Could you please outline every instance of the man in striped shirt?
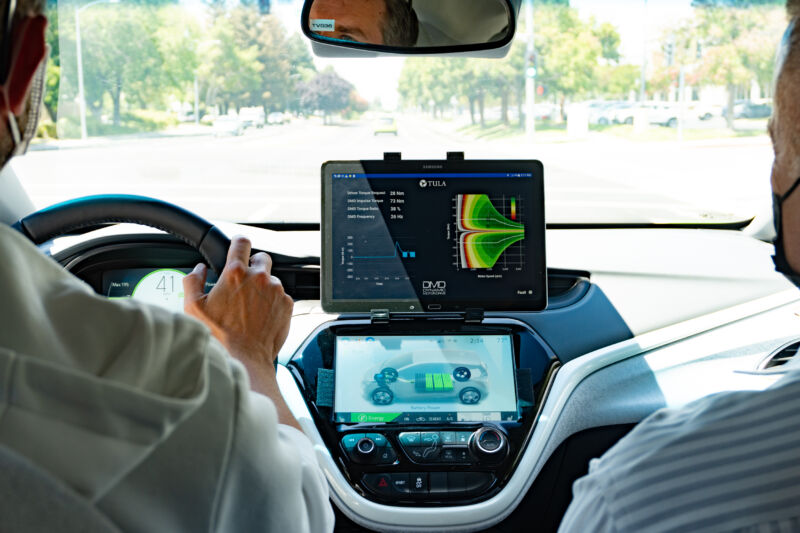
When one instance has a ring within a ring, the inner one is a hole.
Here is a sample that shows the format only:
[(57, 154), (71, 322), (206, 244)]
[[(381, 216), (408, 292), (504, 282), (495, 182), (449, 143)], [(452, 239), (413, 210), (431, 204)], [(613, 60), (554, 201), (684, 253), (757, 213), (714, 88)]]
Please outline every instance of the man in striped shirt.
[[(641, 423), (602, 457), (591, 462), (588, 474), (573, 485), (573, 500), (561, 524), (559, 532), (711, 532), (734, 531), (771, 532), (800, 532), (800, 364), (795, 363), (784, 378), (765, 391), (723, 393), (699, 400), (681, 409), (666, 409), (656, 412)], [(772, 176), (777, 230), (775, 262), (777, 268), (800, 287), (800, 139), (800, 0), (788, 0), (787, 7), (790, 21), (778, 54), (773, 116), (769, 124), (775, 155)]]

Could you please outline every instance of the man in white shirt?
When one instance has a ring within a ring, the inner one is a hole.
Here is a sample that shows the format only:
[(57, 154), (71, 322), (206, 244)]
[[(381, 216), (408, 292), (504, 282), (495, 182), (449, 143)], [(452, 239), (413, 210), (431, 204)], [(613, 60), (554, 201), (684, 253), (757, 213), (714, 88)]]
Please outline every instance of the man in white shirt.
[[(12, 228), (0, 223), (0, 455), (8, 466), (1, 474), (6, 481), (18, 472), (37, 472), (104, 520), (109, 529), (134, 532), (264, 531), (323, 532), (334, 527), (326, 480), (317, 464), (313, 449), (279, 392), (273, 363), (288, 331), (293, 304), (276, 277), (271, 276), (271, 259), (263, 252), (250, 257), (250, 242), (234, 237), (220, 281), (207, 296), (202, 293), (206, 267), (199, 265), (185, 279), (185, 310), (192, 318), (130, 301), (108, 301), (44, 256)], [(1, 2), (10, 24), (0, 27), (3, 43), (0, 77), (0, 165), (24, 151), (34, 132), (44, 80), (45, 34), (44, 0)], [(25, 503), (18, 508), (7, 505), (0, 514), (0, 531), (64, 531), (71, 519), (37, 500), (35, 494), (0, 494), (2, 500), (12, 496)]]
[[(721, 532), (725, 531), (800, 532), (800, 364), (793, 361), (786, 364), (787, 375), (768, 390), (723, 393), (699, 400), (681, 409), (662, 409), (642, 422), (599, 459), (591, 461), (588, 474), (573, 485), (573, 500), (561, 524), (560, 532)], [(773, 115), (769, 127), (775, 153), (772, 176), (777, 234), (775, 260), (776, 268), (800, 287), (800, 139), (800, 0), (788, 0), (787, 7), (790, 21), (778, 55)]]

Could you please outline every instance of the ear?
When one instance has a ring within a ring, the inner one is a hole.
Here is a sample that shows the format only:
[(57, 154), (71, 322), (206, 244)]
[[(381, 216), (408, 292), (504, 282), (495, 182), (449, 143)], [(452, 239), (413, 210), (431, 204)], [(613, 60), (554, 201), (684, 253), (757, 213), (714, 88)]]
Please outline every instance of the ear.
[(47, 20), (42, 14), (32, 17), (27, 17), (21, 20), (14, 32), (14, 42), (10, 66), (10, 70), (5, 89), (9, 107), (12, 113), (19, 115), (23, 113), (31, 84), (39, 66), (44, 59), (47, 52), (46, 48), (45, 33), (47, 25)]

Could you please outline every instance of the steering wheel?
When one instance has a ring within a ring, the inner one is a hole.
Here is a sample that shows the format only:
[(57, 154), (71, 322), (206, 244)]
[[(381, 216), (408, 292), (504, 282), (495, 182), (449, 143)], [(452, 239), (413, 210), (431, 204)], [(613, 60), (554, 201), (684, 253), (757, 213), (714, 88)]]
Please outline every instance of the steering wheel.
[(197, 250), (216, 273), (220, 274), (225, 264), (230, 241), (219, 228), (202, 218), (171, 203), (143, 196), (127, 195), (99, 195), (80, 198), (53, 205), (31, 214), (18, 221), (12, 226), (37, 245), (75, 230), (107, 223), (133, 223), (153, 227), (167, 232), (180, 239)]

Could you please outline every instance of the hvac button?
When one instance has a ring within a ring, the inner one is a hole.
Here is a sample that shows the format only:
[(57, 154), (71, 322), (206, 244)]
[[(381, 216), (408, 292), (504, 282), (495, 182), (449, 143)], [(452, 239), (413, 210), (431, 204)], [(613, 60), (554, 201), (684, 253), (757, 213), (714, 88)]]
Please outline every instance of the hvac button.
[(437, 432), (423, 432), (420, 434), (421, 438), (421, 446), (438, 446), (440, 443), (440, 434)]
[(467, 445), (469, 442), (470, 437), (472, 433), (470, 432), (456, 432), (455, 437), (455, 443), (461, 445)]
[(399, 440), (402, 445), (407, 447), (410, 446), (418, 446), (420, 443), (420, 432), (404, 432), (399, 434)]

